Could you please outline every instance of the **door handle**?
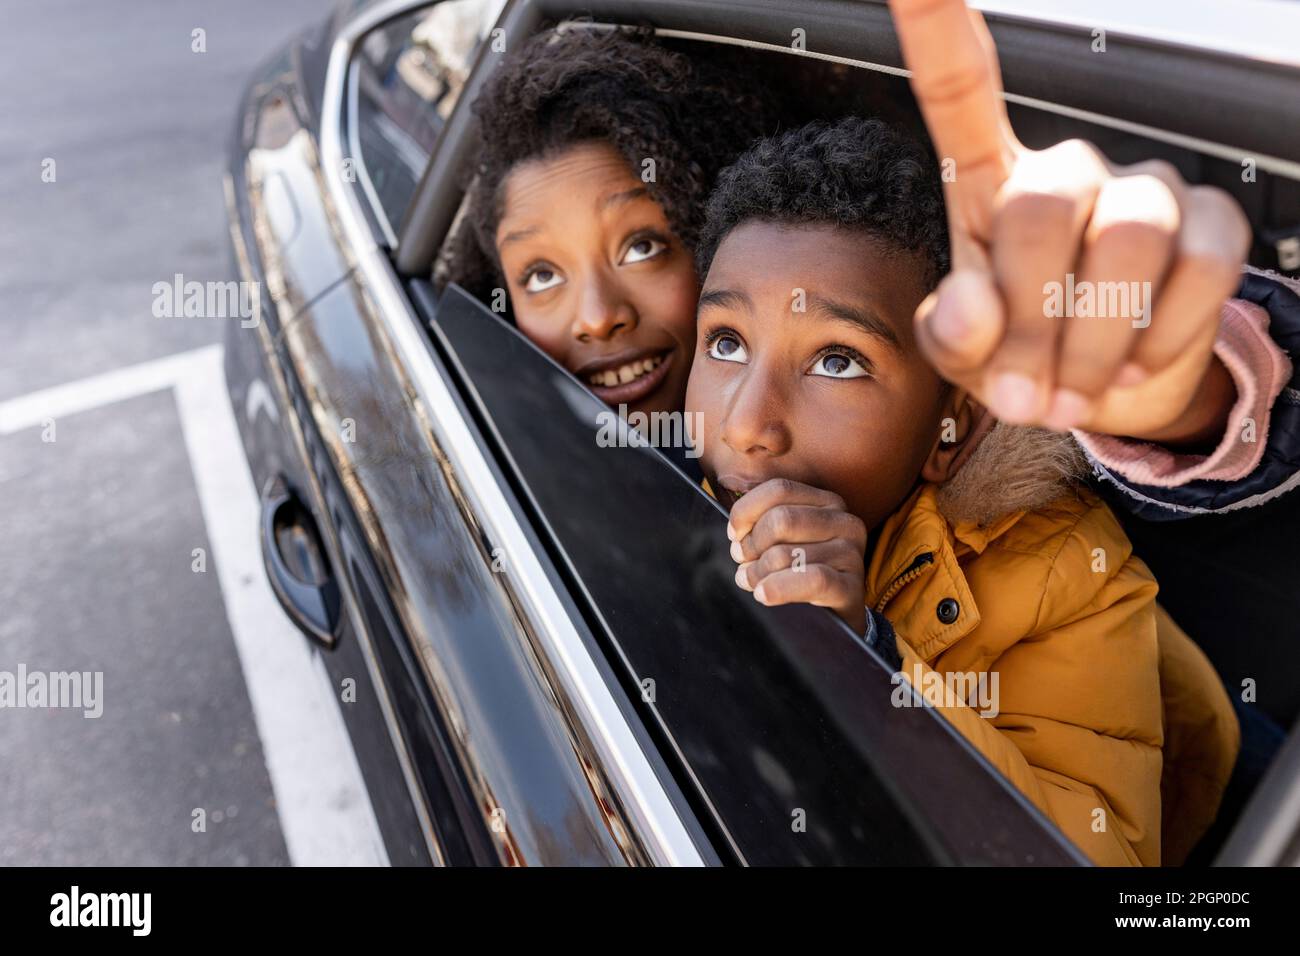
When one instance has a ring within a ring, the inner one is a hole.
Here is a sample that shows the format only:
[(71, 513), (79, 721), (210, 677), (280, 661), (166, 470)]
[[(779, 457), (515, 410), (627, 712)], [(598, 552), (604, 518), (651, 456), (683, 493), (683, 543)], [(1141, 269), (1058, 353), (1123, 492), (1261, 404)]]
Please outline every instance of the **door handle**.
[(266, 572), (276, 598), (293, 623), (310, 639), (329, 651), (338, 641), (341, 619), (340, 591), (321, 542), (321, 536), (311, 512), (279, 476), (270, 480), (262, 494), (261, 525), (261, 545)]

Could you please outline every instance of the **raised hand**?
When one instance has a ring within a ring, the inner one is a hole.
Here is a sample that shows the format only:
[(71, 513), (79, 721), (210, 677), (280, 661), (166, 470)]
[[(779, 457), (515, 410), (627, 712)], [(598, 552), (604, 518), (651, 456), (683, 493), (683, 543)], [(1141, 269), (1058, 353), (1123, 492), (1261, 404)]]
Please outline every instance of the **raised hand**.
[(943, 376), (968, 389), (1004, 421), (1139, 437), (1172, 443), (1205, 441), (1221, 431), (1234, 394), (1231, 378), (1211, 353), (1223, 302), (1236, 288), (1251, 238), (1246, 217), (1228, 194), (1214, 188), (1188, 185), (1171, 165), (1158, 161), (1115, 167), (1091, 144), (1075, 139), (1038, 152), (1018, 142), (1005, 112), (997, 54), (982, 18), (959, 0), (889, 0), (913, 88), (946, 174), (944, 184), (954, 269), (916, 312), (916, 333), (921, 347)]

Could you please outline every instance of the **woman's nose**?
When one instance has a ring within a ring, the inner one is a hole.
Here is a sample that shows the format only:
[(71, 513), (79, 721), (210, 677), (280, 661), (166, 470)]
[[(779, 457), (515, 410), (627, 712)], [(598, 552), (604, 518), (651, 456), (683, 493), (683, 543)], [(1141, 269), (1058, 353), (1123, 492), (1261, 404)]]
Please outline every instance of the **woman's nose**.
[(621, 286), (610, 277), (594, 273), (583, 287), (577, 307), (574, 323), (574, 334), (580, 341), (603, 340), (611, 338), (621, 331), (626, 333), (637, 326), (637, 313)]
[(736, 453), (770, 456), (779, 456), (789, 451), (791, 444), (782, 397), (771, 377), (752, 367), (737, 384), (725, 407), (725, 417), (721, 425), (719, 434), (723, 442)]

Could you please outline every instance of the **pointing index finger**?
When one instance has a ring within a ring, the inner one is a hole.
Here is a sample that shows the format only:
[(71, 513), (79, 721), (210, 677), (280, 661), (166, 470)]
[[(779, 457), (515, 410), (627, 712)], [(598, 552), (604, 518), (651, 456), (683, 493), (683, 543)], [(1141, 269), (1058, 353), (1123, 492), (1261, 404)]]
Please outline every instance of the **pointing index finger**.
[(1004, 180), (1019, 143), (1012, 132), (1001, 96), (1000, 70), (992, 41), (981, 17), (967, 9), (964, 0), (888, 0), (906, 65), (912, 73), (910, 82), (940, 158), (951, 158), (957, 163), (957, 185), (972, 171), (983, 173), (981, 180), (991, 171), (994, 189)]

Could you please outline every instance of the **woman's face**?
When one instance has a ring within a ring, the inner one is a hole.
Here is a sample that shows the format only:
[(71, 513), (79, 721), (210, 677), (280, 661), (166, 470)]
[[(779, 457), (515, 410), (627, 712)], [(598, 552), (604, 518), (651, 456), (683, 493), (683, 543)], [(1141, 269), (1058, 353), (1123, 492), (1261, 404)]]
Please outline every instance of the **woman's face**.
[(692, 256), (672, 232), (663, 211), (619, 154), (606, 143), (577, 144), (554, 156), (521, 163), (504, 180), (502, 214), (495, 239), (518, 327), (529, 339), (591, 387), (610, 406), (626, 405), (629, 412), (681, 411), (695, 342), (695, 312), (699, 287)]

